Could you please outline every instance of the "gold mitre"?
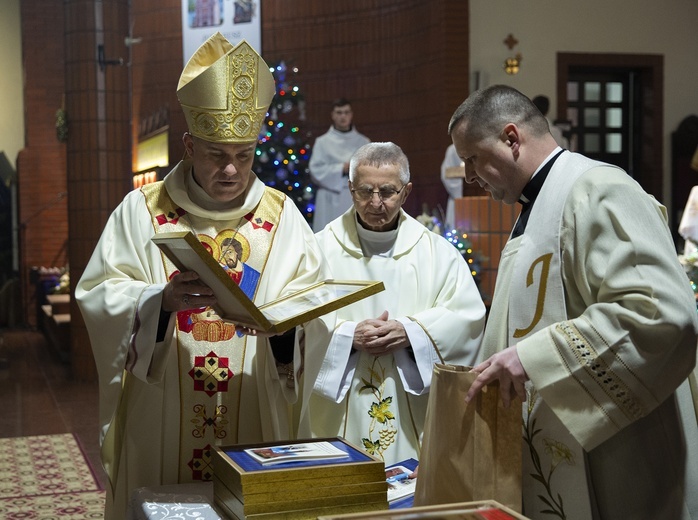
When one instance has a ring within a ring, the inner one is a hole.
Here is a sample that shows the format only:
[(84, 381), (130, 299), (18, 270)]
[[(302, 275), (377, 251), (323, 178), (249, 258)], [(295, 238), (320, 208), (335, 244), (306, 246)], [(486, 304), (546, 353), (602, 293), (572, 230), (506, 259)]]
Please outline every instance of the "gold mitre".
[(207, 141), (223, 143), (247, 143), (257, 140), (269, 106), (275, 93), (274, 78), (268, 66), (257, 52), (244, 39), (234, 47), (221, 33), (217, 32), (201, 45), (187, 63), (180, 77), (177, 94), (191, 134)]

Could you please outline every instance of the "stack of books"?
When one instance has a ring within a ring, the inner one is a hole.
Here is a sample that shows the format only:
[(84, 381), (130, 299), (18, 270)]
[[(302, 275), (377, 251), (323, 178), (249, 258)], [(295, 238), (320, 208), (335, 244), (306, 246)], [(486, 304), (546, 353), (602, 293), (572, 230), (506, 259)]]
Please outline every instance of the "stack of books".
[(383, 461), (370, 455), (341, 438), (330, 438), (252, 445), (240, 445), (216, 447), (213, 453), (214, 483), (214, 501), (219, 512), (231, 519), (283, 520), (301, 520), (326, 515), (388, 510), (386, 473)]

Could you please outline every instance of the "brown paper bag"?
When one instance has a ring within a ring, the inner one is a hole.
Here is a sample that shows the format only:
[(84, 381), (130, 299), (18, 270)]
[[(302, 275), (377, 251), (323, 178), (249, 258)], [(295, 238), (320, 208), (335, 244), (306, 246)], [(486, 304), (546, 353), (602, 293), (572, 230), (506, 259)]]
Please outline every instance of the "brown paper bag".
[(477, 375), (469, 373), (470, 367), (436, 364), (433, 373), (427, 411), (414, 500), (414, 506), (419, 506), (485, 500), (495, 500), (518, 512), (522, 511), (521, 496), (522, 449), (522, 413), (520, 400), (514, 400), (506, 410), (501, 403), (498, 384), (488, 385), (487, 390), (466, 406), (464, 397)]

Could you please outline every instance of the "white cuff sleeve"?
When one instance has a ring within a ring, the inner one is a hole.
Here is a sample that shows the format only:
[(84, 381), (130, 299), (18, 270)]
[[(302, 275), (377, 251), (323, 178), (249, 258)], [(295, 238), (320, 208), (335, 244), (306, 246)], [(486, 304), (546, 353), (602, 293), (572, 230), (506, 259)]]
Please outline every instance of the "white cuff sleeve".
[(346, 321), (339, 326), (333, 334), (324, 359), (314, 386), (314, 391), (321, 395), (338, 403), (342, 401), (350, 388), (359, 355), (357, 351), (353, 356), (352, 348), (354, 333), (357, 323)]
[(403, 386), (406, 391), (415, 395), (422, 395), (429, 391), (434, 364), (440, 361), (429, 337), (419, 324), (407, 318), (398, 318), (404, 327), (410, 342), (414, 356), (414, 361), (405, 348), (395, 353), (396, 364)]

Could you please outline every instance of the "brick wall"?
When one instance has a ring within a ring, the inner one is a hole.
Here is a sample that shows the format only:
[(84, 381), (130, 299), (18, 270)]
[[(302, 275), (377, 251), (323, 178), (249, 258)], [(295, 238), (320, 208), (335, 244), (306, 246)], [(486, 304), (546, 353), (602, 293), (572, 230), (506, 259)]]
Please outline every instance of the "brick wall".
[[(71, 134), (67, 144), (67, 179), (69, 195), (69, 251), (72, 293), (81, 276), (109, 216), (132, 186), (128, 67), (121, 65), (100, 65), (97, 58), (99, 45), (103, 45), (105, 60), (116, 61), (125, 55), (124, 39), (129, 29), (129, 0), (64, 0), (65, 26), (64, 30), (67, 110), (71, 119)], [(71, 302), (71, 363), (74, 377), (85, 380), (95, 380), (97, 373), (87, 332), (76, 302)]]
[(333, 2), (322, 0), (293, 1), (283, 0), (266, 0), (263, 4), (263, 56), (269, 63), (283, 60), (300, 69), (296, 80), (303, 89), (307, 105), (307, 128), (315, 137), (325, 132), (330, 124), (330, 104), (337, 96), (351, 99), (356, 127), (374, 141), (394, 141), (403, 148), (410, 161), (413, 182), (416, 188), (404, 207), (412, 215), (420, 215), (423, 202), (432, 208), (439, 204), (444, 210), (447, 197), (439, 176), (440, 166), (450, 141), (446, 129), (450, 116), (468, 94), (468, 2), (461, 0), (442, 0), (427, 2), (413, 0)]
[(134, 151), (138, 142), (141, 121), (166, 110), (169, 123), (169, 153), (171, 165), (177, 164), (183, 153), (182, 136), (186, 129), (186, 123), (176, 95), (176, 89), (183, 66), (182, 34), (181, 29), (181, 5), (179, 1), (141, 0), (131, 3), (131, 15), (133, 22), (133, 38), (141, 38), (141, 42), (131, 47), (131, 72), (133, 125), (131, 131)]
[(34, 289), (29, 280), (29, 272), (32, 266), (66, 266), (68, 262), (67, 240), (68, 236), (66, 167), (66, 146), (58, 140), (56, 132), (56, 111), (63, 106), (64, 84), (63, 3), (45, 0), (21, 3), (23, 65), (24, 71), (25, 139), (26, 147), (20, 151), (17, 159), (20, 260), (20, 278), (22, 282), (23, 309), (27, 322), (36, 326), (36, 302)]

